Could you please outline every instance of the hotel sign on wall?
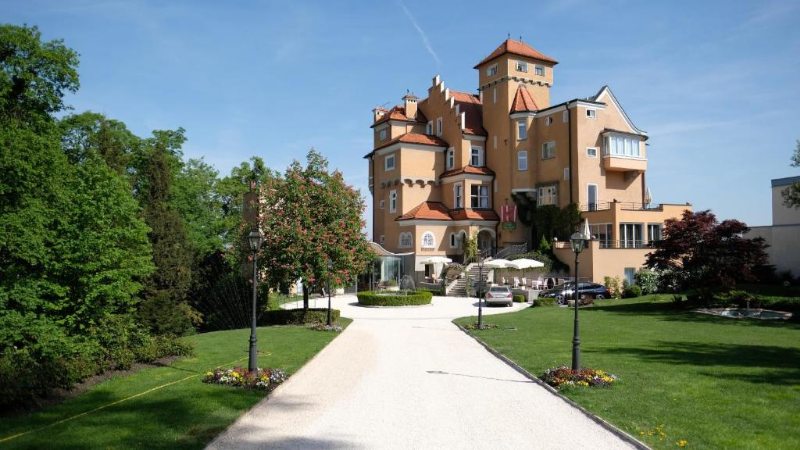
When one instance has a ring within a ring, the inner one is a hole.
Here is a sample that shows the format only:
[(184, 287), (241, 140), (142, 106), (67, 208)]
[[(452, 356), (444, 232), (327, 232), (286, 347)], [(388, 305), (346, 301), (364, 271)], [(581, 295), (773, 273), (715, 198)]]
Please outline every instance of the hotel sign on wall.
[(517, 207), (514, 203), (513, 205), (506, 204), (501, 207), (501, 220), (503, 229), (510, 231), (516, 230), (516, 221)]

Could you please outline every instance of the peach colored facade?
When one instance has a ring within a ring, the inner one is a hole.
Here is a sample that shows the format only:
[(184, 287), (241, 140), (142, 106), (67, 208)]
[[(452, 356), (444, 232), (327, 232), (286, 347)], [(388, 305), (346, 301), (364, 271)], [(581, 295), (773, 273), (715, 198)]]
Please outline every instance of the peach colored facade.
[[(390, 109), (376, 108), (373, 112), (374, 147), (365, 158), (369, 160), (370, 191), (373, 197), (373, 239), (392, 252), (415, 252), (415, 272), (425, 270), (418, 261), (437, 254), (458, 260), (463, 253), (460, 245), (465, 235), (476, 236), (482, 249), (493, 252), (512, 245), (531, 244), (531, 229), (511, 212), (550, 204), (562, 207), (576, 203), (598, 239), (584, 258), (591, 259), (591, 278), (602, 281), (603, 276), (623, 276), (630, 267), (641, 268), (650, 242), (659, 239), (664, 220), (679, 216), (690, 204), (651, 206), (646, 183), (647, 160), (646, 133), (635, 126), (607, 86), (589, 98), (575, 99), (552, 105), (549, 98), (557, 61), (521, 42), (509, 39), (474, 67), (478, 72), (477, 95), (449, 89), (437, 74), (423, 99), (407, 93), (402, 103)], [(568, 264), (570, 259), (556, 252)]]

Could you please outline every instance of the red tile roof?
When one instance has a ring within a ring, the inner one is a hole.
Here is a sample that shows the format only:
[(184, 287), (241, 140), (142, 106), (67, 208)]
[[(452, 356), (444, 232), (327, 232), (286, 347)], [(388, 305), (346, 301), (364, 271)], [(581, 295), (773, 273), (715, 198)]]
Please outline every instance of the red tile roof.
[(495, 221), (499, 221), (499, 217), (495, 211), (490, 209), (459, 209), (455, 210), (451, 210), (450, 215), (453, 220), (476, 220)]
[(399, 142), (404, 143), (445, 147), (448, 145), (445, 141), (435, 136), (417, 133), (405, 133), (375, 148), (375, 150), (389, 146)]
[(466, 114), (464, 133), (474, 135), (486, 136), (487, 134), (482, 125), (482, 105), (479, 97), (473, 94), (450, 90), (455, 102), (459, 106), (459, 110)]
[(439, 178), (444, 178), (457, 175), (464, 173), (470, 174), (487, 175), (492, 176), (496, 174), (490, 169), (485, 167), (465, 166), (467, 167), (447, 171), (441, 174)]
[(530, 93), (524, 86), (520, 85), (517, 90), (515, 96), (511, 110), (511, 113), (522, 112), (529, 112), (536, 111), (539, 109)]
[(424, 202), (419, 205), (395, 220), (411, 220), (415, 219), (438, 220), (451, 220), (448, 210), (441, 202)]
[(506, 53), (514, 54), (555, 64), (559, 63), (556, 60), (534, 49), (523, 42), (510, 39), (507, 39), (488, 56), (485, 58), (474, 67), (476, 69), (480, 66)]
[(459, 209), (449, 210), (442, 202), (432, 202), (428, 201), (422, 203), (397, 219), (397, 221), (412, 220), (439, 220), (443, 221), (458, 220), (478, 220), (499, 221), (499, 218), (495, 211), (490, 209)]
[(399, 106), (395, 106), (387, 111), (383, 108), (377, 108), (386, 111), (386, 112), (381, 118), (374, 122), (373, 127), (377, 125), (390, 120), (394, 120), (410, 122), (418, 122), (423, 123), (428, 122), (422, 113), (418, 108), (417, 115), (415, 118), (409, 118), (406, 114), (405, 107)]

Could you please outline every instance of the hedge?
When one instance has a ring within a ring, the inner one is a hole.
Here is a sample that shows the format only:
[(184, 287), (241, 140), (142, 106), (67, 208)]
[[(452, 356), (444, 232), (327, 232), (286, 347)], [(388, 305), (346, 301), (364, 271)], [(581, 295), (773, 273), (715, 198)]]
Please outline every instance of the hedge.
[(539, 297), (534, 300), (534, 306), (554, 306), (556, 303), (556, 299), (552, 297)]
[[(258, 320), (258, 326), (283, 325), (298, 325), (318, 323), (327, 323), (327, 308), (310, 308), (306, 310), (299, 308), (297, 309), (266, 310)], [(340, 311), (332, 308), (331, 313), (332, 321), (336, 321), (340, 316)]]
[(525, 302), (525, 296), (520, 294), (515, 294), (517, 295), (513, 295), (513, 301), (516, 302), (520, 303)]
[(365, 291), (357, 293), (359, 304), (367, 306), (392, 306), (421, 305), (430, 304), (432, 299), (433, 294), (428, 291), (418, 291), (406, 294), (381, 294), (371, 291)]

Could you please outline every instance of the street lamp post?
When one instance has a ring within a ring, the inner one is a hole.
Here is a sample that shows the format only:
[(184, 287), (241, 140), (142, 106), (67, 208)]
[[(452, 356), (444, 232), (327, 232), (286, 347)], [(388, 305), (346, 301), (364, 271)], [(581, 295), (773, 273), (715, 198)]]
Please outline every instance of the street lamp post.
[(575, 255), (575, 276), (574, 299), (574, 329), (572, 345), (572, 369), (576, 371), (580, 369), (580, 340), (579, 327), (578, 308), (580, 299), (579, 295), (578, 272), (578, 256), (583, 250), (587, 242), (590, 237), (579, 231), (577, 231), (570, 236), (570, 242)]
[(482, 308), (483, 300), (482, 291), (483, 263), (482, 252), (478, 250), (478, 258), (479, 276), (478, 283), (475, 290), (478, 298), (478, 309), (479, 307), (478, 315), (478, 319), (477, 328), (482, 330)]
[(263, 234), (257, 229), (255, 229), (248, 234), (248, 243), (253, 255), (253, 276), (252, 303), (251, 332), (249, 342), (249, 359), (248, 370), (253, 373), (257, 372), (257, 340), (256, 331), (257, 319), (256, 315), (257, 299), (257, 254), (264, 240)]
[(333, 263), (331, 259), (328, 259), (327, 264), (328, 270), (328, 274), (326, 283), (327, 295), (328, 299), (327, 320), (327, 325), (328, 327), (332, 326), (331, 311), (331, 295), (330, 280), (331, 274), (333, 270)]

